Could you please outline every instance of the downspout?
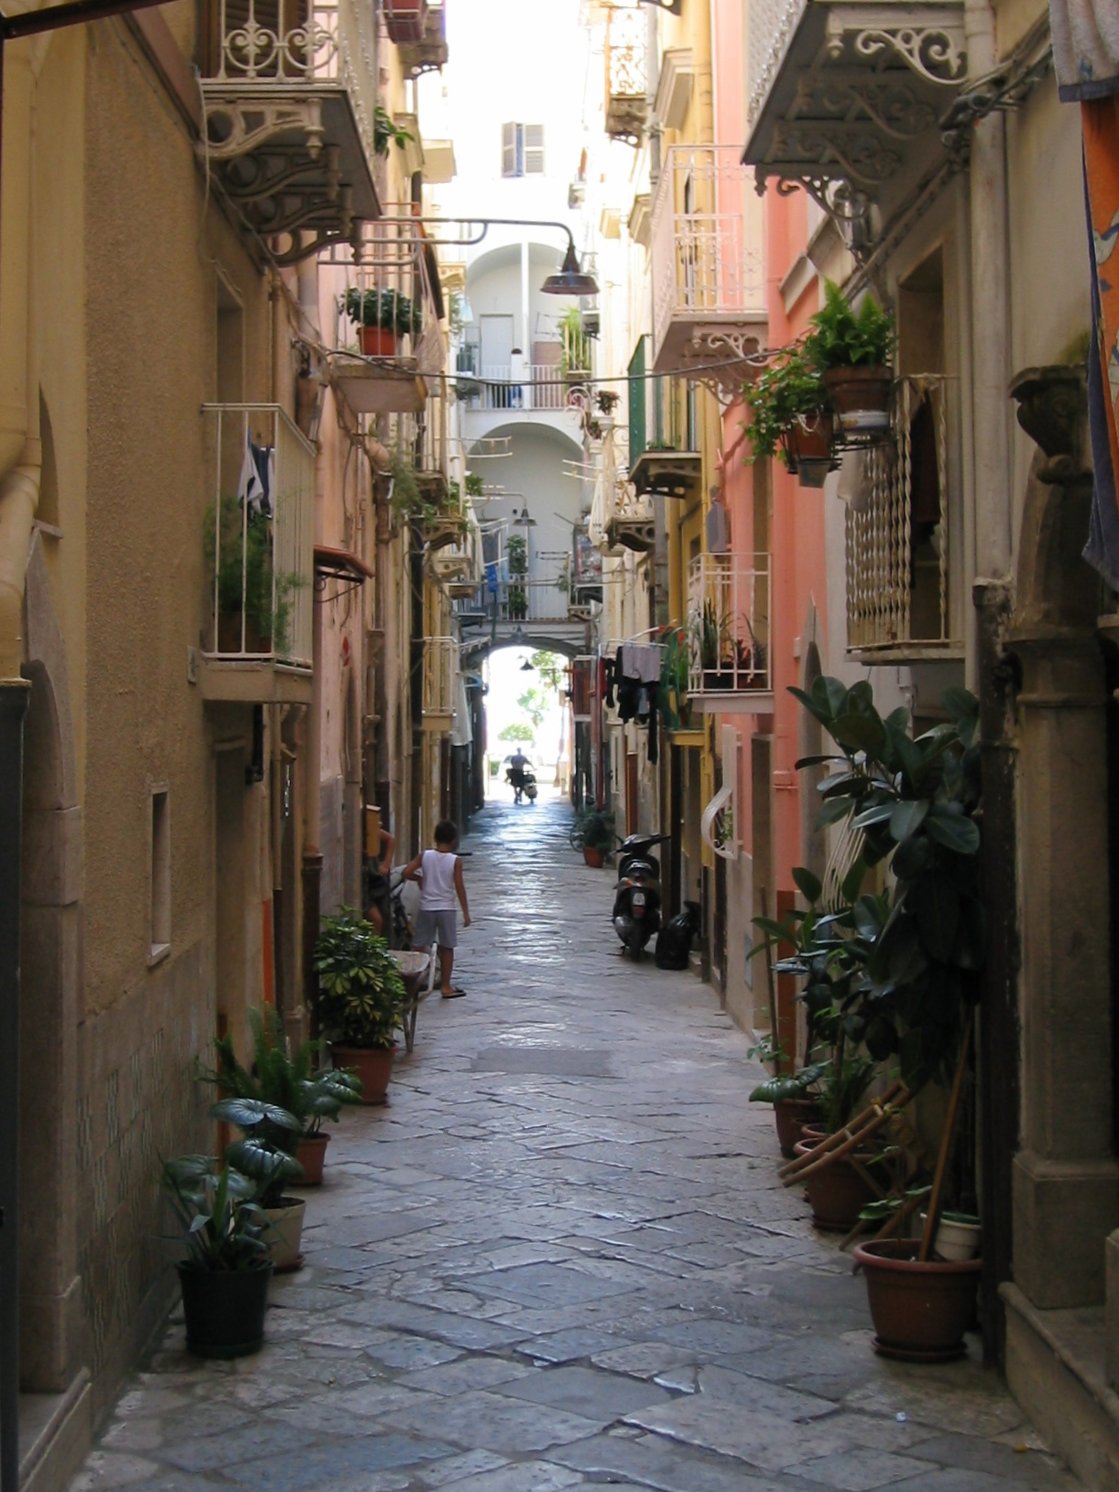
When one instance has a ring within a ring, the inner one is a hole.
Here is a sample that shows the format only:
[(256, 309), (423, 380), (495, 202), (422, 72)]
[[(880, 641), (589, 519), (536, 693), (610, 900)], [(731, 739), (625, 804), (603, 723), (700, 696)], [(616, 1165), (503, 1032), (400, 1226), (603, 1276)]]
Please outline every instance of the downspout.
[[(970, 236), (972, 404), (970, 421), (973, 431), (973, 511), (975, 515), (975, 571), (978, 578), (988, 580), (1006, 578), (1011, 560), (1011, 507), (1008, 480), (1010, 464), (1008, 393), (1010, 370), (1008, 228), (1005, 116), (996, 109), (977, 122), (972, 130), (969, 184), (971, 229)], [(974, 78), (985, 75), (995, 65), (994, 19), (987, 0), (967, 0), (964, 19), (969, 75)], [(969, 674), (975, 676), (975, 648), (969, 649)]]
[(19, 1173), (18, 1163), (22, 801), (23, 797), (23, 731), (30, 686), (20, 673), (23, 660), (22, 616), (27, 557), (38, 500), (41, 470), (37, 396), (33, 412), (29, 392), (34, 364), (30, 343), (32, 293), (30, 249), (33, 79), (30, 45), (4, 46), (0, 36), (0, 114), (6, 126), (7, 167), (0, 185), (0, 222), (8, 228), (0, 252), (4, 272), (0, 279), (0, 1492), (17, 1492), (19, 1481)]

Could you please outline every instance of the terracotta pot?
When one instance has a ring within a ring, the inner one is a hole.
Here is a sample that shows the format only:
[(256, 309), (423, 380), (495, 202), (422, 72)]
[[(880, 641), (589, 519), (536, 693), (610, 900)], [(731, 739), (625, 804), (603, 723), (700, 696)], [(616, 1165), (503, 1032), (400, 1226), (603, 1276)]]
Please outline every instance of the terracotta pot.
[(840, 435), (871, 435), (888, 431), (890, 427), (890, 394), (892, 383), (891, 369), (881, 366), (850, 366), (827, 369), (822, 376), (835, 417), (836, 426)]
[(776, 1131), (782, 1155), (787, 1158), (794, 1157), (794, 1147), (803, 1136), (804, 1125), (819, 1118), (819, 1107), (814, 1099), (802, 1097), (791, 1097), (777, 1100), (773, 1104)]
[(301, 1238), (306, 1204), (304, 1199), (284, 1196), (281, 1200), (281, 1207), (262, 1209), (269, 1223), (269, 1230), (265, 1236), (268, 1246), (274, 1274), (293, 1272), (302, 1267)]
[(355, 1070), (362, 1084), (361, 1102), (368, 1105), (381, 1105), (387, 1102), (386, 1092), (391, 1076), (395, 1047), (384, 1049), (356, 1048), (341, 1045), (331, 1044), (332, 1061), (336, 1068), (350, 1068)]
[[(860, 1210), (878, 1195), (847, 1157), (828, 1163), (817, 1172), (802, 1178), (816, 1228), (825, 1231), (847, 1232), (857, 1223)], [(819, 1138), (801, 1140), (794, 1147), (795, 1156), (809, 1155), (823, 1140)], [(864, 1150), (853, 1153), (859, 1164), (865, 1165), (874, 1158), (876, 1152)]]
[(303, 1136), (298, 1143), (295, 1157), (303, 1169), (303, 1177), (297, 1184), (303, 1186), (317, 1186), (322, 1184), (326, 1148), (331, 1136), (323, 1131), (315, 1135)]
[(902, 1360), (936, 1362), (951, 1360), (965, 1354), (964, 1333), (972, 1323), (982, 1261), (917, 1261), (919, 1240), (889, 1239), (857, 1244), (852, 1254), (866, 1276), (868, 1300), (875, 1332), (874, 1347), (880, 1354)]
[(585, 845), (583, 847), (583, 855), (586, 864), (594, 868), (601, 868), (605, 862), (605, 856), (604, 851)]
[(788, 471), (797, 476), (801, 485), (812, 488), (822, 487), (828, 472), (837, 468), (838, 464), (832, 455), (833, 421), (831, 413), (819, 411), (814, 415), (798, 417), (783, 433), (781, 438), (786, 454)]
[(393, 329), (376, 326), (360, 326), (360, 337), (363, 353), (368, 356), (394, 356), (397, 351), (398, 341), (397, 334)]

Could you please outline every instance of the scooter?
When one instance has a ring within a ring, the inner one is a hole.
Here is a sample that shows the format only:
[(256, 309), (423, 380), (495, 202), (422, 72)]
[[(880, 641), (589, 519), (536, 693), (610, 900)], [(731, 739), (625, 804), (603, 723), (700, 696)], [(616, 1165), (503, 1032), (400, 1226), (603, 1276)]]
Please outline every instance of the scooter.
[(612, 915), (613, 925), (623, 947), (635, 960), (641, 959), (646, 944), (659, 932), (661, 899), (658, 862), (651, 852), (654, 846), (671, 840), (669, 835), (631, 835), (621, 842), (619, 849), (619, 874)]
[(506, 774), (506, 782), (514, 788), (514, 804), (520, 804), (523, 797), (527, 797), (530, 802), (534, 802), (538, 794), (538, 789), (534, 773), (529, 769), (519, 769), (509, 768)]

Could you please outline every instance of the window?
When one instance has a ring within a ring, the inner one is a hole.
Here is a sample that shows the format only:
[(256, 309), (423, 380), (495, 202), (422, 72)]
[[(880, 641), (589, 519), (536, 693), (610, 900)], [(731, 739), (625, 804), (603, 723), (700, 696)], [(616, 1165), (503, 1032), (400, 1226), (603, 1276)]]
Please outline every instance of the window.
[(171, 880), (170, 859), (169, 793), (165, 787), (152, 789), (151, 797), (150, 850), (150, 938), (149, 963), (154, 964), (166, 956), (170, 949)]
[(542, 174), (544, 170), (544, 152), (543, 125), (534, 124), (507, 123), (502, 126), (502, 176), (515, 177), (531, 174)]

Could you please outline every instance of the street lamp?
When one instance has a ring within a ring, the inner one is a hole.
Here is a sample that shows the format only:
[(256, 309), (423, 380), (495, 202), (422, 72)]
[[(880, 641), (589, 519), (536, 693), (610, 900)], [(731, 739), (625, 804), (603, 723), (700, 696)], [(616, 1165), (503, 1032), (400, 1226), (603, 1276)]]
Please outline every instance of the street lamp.
[(464, 247), (480, 243), (492, 226), (543, 227), (559, 229), (567, 234), (568, 244), (560, 269), (546, 278), (540, 288), (543, 293), (572, 296), (590, 297), (599, 294), (598, 284), (592, 275), (584, 273), (580, 266), (571, 229), (561, 221), (470, 217), (389, 216), (376, 219), (377, 224), (405, 225), (460, 224), (472, 235), (455, 238), (427, 238), (426, 242), (434, 246)]

